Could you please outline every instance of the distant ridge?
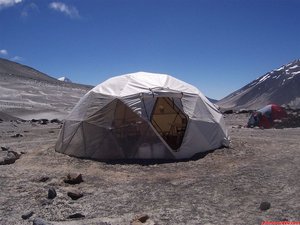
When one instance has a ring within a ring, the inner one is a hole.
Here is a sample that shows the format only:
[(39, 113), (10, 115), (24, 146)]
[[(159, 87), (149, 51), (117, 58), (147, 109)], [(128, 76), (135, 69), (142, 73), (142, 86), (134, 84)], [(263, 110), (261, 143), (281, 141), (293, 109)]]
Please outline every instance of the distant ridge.
[(250, 109), (257, 109), (271, 103), (275, 103), (279, 105), (288, 105), (293, 108), (300, 108), (300, 61), (299, 59), (292, 62), (282, 66), (263, 75), (246, 85), (240, 89), (234, 92), (217, 102), (220, 107), (224, 109), (239, 109), (243, 108)]
[(13, 75), (15, 75), (27, 78), (42, 80), (47, 81), (56, 81), (56, 79), (48, 75), (30, 67), (22, 64), (11, 61), (6, 59), (0, 58), (0, 74)]
[[(57, 79), (37, 70), (26, 65), (24, 65), (2, 58), (0, 58), (0, 76), (15, 76), (19, 78), (30, 79), (32, 79), (38, 81), (45, 81), (51, 83), (58, 84), (62, 85), (62, 82)], [(69, 82), (63, 82), (63, 85), (73, 87), (83, 87), (89, 89), (93, 88), (93, 86), (92, 85), (80, 84)]]
[(219, 101), (218, 100), (210, 98), (206, 96), (206, 97), (211, 103), (215, 103)]

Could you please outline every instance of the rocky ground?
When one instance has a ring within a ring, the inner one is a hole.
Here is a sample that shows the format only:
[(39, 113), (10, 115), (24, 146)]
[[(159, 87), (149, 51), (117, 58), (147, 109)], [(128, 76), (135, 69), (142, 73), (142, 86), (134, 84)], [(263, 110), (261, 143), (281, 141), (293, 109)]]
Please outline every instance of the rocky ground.
[[(60, 224), (64, 225), (83, 224), (105, 225), (114, 224), (259, 224), (263, 221), (300, 221), (300, 128), (270, 129), (253, 129), (241, 127), (247, 123), (248, 114), (230, 114), (225, 117), (232, 140), (231, 147), (216, 150), (199, 159), (194, 160), (170, 163), (144, 165), (134, 164), (111, 164), (74, 158), (55, 152), (54, 147), (61, 123), (50, 123), (38, 121), (15, 122), (5, 121), (0, 122), (0, 158), (16, 155), (15, 162), (11, 164), (0, 165), (0, 224)], [(76, 180), (79, 184), (70, 184), (70, 178), (82, 174), (82, 183), (80, 177)]]

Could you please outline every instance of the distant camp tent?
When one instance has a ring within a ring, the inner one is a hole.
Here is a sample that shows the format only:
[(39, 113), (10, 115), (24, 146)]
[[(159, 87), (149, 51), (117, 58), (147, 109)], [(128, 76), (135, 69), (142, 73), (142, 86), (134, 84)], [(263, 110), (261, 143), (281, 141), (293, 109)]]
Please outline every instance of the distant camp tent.
[(198, 89), (191, 85), (167, 75), (139, 72), (111, 78), (100, 84), (87, 93), (78, 103), (66, 119), (61, 130), (56, 146), (56, 151), (74, 156), (99, 160), (130, 159), (178, 159), (189, 158), (197, 153), (207, 151), (221, 147), (224, 143), (228, 143), (227, 132), (222, 115), (216, 108)]
[(250, 117), (248, 121), (248, 127), (254, 127), (256, 126), (266, 128), (270, 128), (273, 126), (274, 122), (274, 120), (279, 119), (281, 119), (287, 117), (287, 114), (284, 108), (275, 104), (271, 104), (264, 107), (263, 108), (253, 112)]

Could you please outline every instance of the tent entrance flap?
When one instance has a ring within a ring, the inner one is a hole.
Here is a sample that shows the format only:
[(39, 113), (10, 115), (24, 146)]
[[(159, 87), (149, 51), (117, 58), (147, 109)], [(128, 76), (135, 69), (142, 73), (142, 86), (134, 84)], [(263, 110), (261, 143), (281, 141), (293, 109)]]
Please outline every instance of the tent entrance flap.
[(181, 146), (188, 122), (188, 118), (175, 102), (177, 102), (181, 100), (167, 97), (157, 97), (152, 113), (151, 118), (151, 123), (156, 130), (160, 135), (166, 142), (172, 150), (177, 151)]

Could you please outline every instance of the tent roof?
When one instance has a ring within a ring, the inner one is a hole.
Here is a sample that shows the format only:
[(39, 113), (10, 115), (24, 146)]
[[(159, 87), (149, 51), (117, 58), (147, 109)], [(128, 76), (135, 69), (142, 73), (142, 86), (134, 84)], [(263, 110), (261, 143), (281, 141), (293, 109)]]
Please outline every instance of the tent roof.
[(145, 72), (135, 72), (137, 73), (132, 73), (114, 77), (111, 78), (98, 85), (90, 91), (98, 93), (120, 97), (132, 95), (139, 93), (148, 93), (153, 91), (157, 91), (180, 92), (200, 95), (204, 97), (202, 93), (195, 87), (189, 84), (175, 78), (166, 74), (162, 74)]

